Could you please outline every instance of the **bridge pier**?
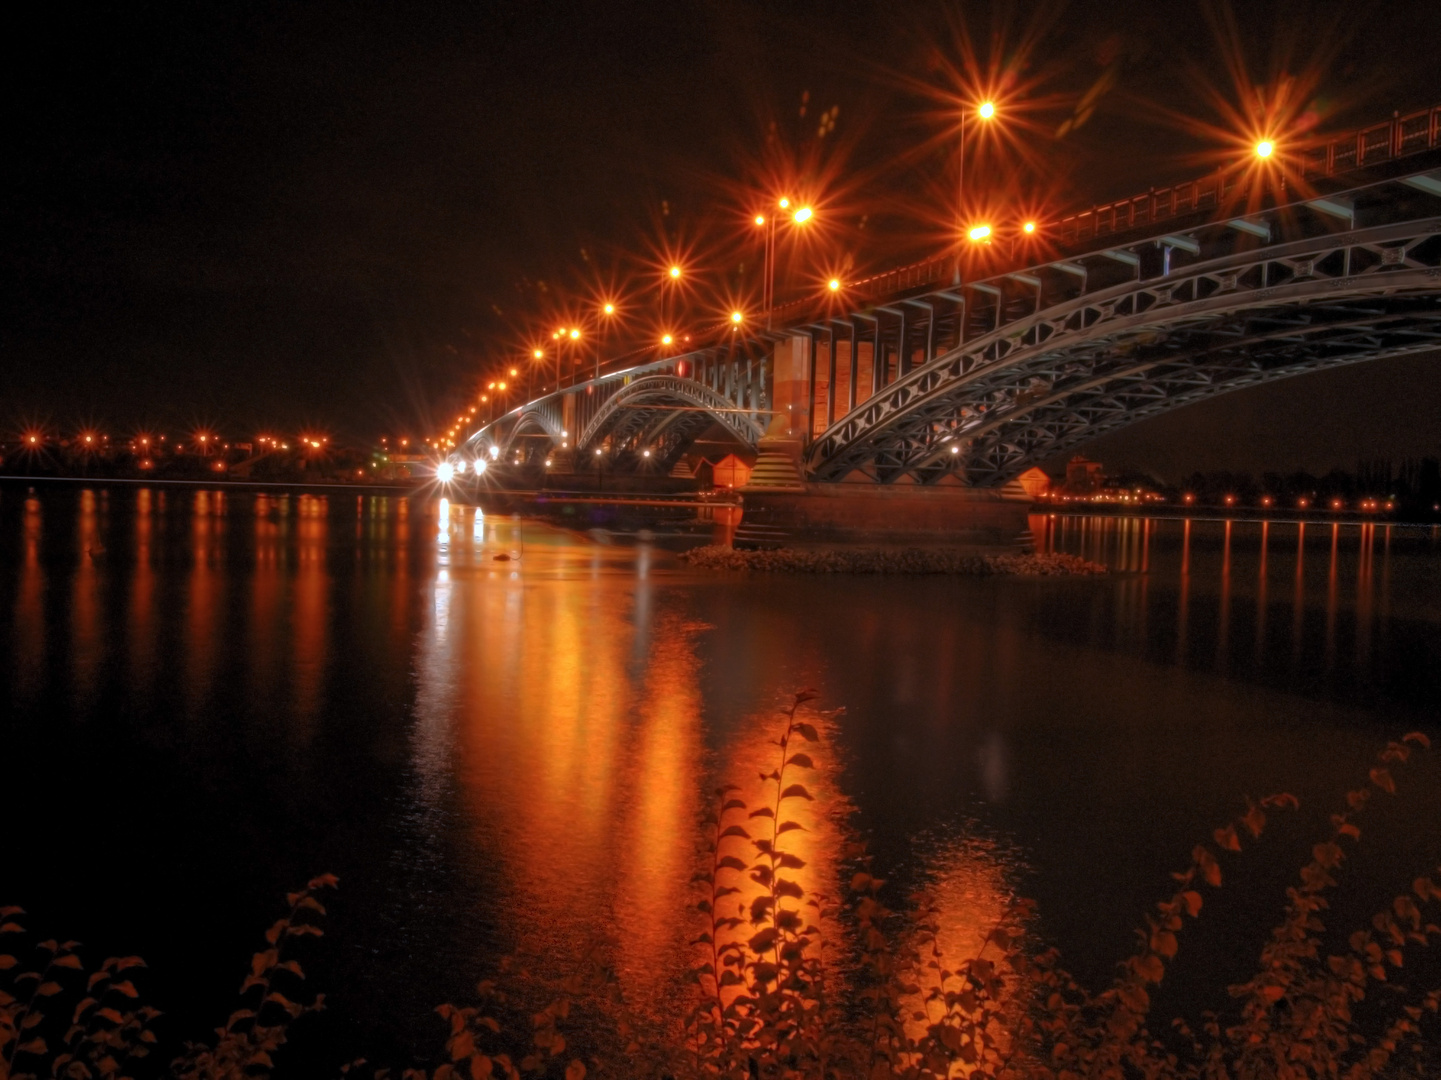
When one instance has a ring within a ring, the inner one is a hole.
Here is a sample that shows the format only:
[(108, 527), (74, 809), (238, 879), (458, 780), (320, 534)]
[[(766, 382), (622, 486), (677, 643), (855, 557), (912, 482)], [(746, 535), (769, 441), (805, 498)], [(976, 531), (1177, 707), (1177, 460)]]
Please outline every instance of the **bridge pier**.
[(778, 490), (747, 486), (743, 491), (742, 538), (748, 526), (759, 526), (758, 532), (782, 542), (947, 544), (991, 548), (1012, 548), (1028, 525), (1031, 500), (1016, 484), (995, 490), (945, 486), (927, 487), (837, 483), (806, 483), (798, 490)]

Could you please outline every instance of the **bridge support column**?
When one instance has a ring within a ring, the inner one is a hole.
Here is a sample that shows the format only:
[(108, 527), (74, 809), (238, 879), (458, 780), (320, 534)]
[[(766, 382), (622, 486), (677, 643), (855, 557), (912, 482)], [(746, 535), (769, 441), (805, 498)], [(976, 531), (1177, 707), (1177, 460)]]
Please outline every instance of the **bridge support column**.
[(801, 492), (805, 490), (800, 465), (802, 451), (813, 427), (813, 403), (811, 341), (809, 335), (795, 335), (776, 344), (772, 366), (773, 391), (770, 397), (771, 416), (764, 435), (759, 442), (757, 460), (744, 491), (763, 490), (782, 492)]
[(766, 436), (805, 441), (812, 426), (810, 413), (812, 406), (810, 349), (812, 344), (808, 335), (794, 335), (778, 343), (775, 347), (772, 366), (773, 384), (770, 407), (772, 414), (766, 428)]
[(832, 483), (801, 485), (800, 490), (757, 487), (753, 482), (742, 489), (743, 501), (741, 535), (747, 525), (760, 527), (756, 532), (777, 543), (879, 543), (960, 546), (991, 549), (1013, 548), (1022, 540), (1032, 503), (1027, 495), (1007, 489), (987, 489)]

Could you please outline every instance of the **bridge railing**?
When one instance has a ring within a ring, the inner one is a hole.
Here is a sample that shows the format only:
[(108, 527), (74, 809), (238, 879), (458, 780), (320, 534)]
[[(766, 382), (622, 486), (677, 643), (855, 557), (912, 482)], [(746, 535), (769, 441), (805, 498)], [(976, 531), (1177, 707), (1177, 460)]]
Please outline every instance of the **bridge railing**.
[[(1331, 177), (1368, 166), (1437, 148), (1441, 143), (1441, 105), (1315, 142), (1294, 151), (1302, 178), (1309, 181)], [(1191, 213), (1219, 208), (1242, 181), (1219, 173), (1190, 182), (1162, 188), (1063, 217), (1050, 230), (1060, 243), (1077, 243), (1133, 229)]]

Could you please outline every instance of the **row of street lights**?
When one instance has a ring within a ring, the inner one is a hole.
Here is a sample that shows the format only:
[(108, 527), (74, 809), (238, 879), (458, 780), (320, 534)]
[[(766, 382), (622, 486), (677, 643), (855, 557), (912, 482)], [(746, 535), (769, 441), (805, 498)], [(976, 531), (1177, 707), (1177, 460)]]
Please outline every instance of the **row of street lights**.
[[(777, 199), (775, 214), (756, 213), (753, 223), (763, 231), (764, 242), (762, 303), (767, 331), (772, 328), (775, 305), (775, 264), (777, 260), (777, 227), (783, 220), (799, 228), (816, 219), (812, 205), (795, 205), (788, 196)], [(957, 211), (958, 235), (975, 245), (988, 244), (999, 238), (995, 227), (987, 222), (967, 223), (965, 208), (965, 177), (967, 120), (973, 112), (976, 120), (988, 124), (998, 119), (999, 110), (995, 101), (988, 99), (961, 110), (958, 149)], [(572, 358), (572, 375), (578, 375), (580, 344), (585, 335), (580, 326), (559, 327), (552, 335), (556, 351), (556, 389), (564, 383), (563, 350), (568, 341), (576, 351)], [(607, 300), (598, 306), (594, 375), (600, 377), (606, 332), (619, 311), (614, 300)], [(669, 265), (661, 282), (661, 324), (669, 323), (668, 299), (686, 273), (678, 263)], [(1015, 233), (1010, 233), (1013, 252), (1018, 241), (1035, 236), (1041, 227), (1035, 220), (1024, 220)], [(1252, 145), (1253, 156), (1264, 161), (1273, 157), (1277, 148), (1273, 138), (1261, 138)], [(507, 382), (491, 382), (480, 401), (488, 402), (493, 394), (506, 392)], [(746, 321), (745, 314), (738, 310), (730, 313), (731, 329), (736, 332)], [(660, 336), (660, 345), (666, 349), (676, 344), (676, 335), (668, 330)], [(830, 278), (825, 284), (828, 291), (836, 294), (843, 288), (840, 278)], [(447, 435), (451, 446), (461, 424), (475, 413), (472, 407), (469, 417), (461, 417)], [(545, 351), (538, 346), (532, 349), (532, 358), (537, 364), (545, 359)], [(527, 375), (527, 394), (532, 389)], [(512, 379), (517, 373), (515, 368), (510, 369)]]

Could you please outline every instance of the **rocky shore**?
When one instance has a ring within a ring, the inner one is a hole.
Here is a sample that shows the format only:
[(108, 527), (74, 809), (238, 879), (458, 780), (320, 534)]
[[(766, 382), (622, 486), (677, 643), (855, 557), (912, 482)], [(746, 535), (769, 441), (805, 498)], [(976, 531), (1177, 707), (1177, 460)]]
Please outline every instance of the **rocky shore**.
[(983, 554), (944, 549), (874, 547), (759, 550), (755, 551), (710, 545), (681, 552), (680, 560), (696, 568), (708, 570), (801, 573), (997, 575), (1026, 576), (1088, 576), (1108, 573), (1104, 566), (1070, 554)]

